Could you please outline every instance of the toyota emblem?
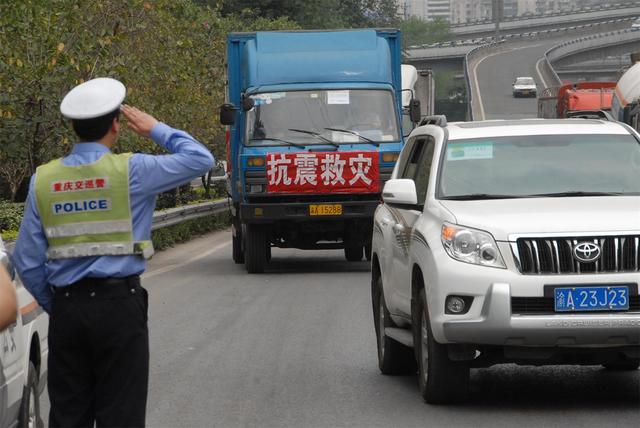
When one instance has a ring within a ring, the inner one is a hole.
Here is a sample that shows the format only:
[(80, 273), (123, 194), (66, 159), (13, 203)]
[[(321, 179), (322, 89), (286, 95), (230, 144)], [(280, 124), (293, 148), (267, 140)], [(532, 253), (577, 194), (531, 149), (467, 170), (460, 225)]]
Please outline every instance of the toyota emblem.
[(580, 262), (585, 263), (591, 263), (596, 261), (600, 258), (601, 254), (601, 249), (599, 245), (591, 242), (582, 242), (575, 246), (573, 253), (575, 259)]

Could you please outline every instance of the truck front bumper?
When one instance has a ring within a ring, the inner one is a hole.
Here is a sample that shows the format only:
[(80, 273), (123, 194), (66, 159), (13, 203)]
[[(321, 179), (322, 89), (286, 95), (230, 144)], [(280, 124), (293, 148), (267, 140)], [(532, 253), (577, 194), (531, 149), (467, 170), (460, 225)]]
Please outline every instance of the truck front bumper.
[[(329, 202), (279, 203), (240, 203), (240, 218), (245, 223), (272, 223), (283, 220), (290, 221), (313, 221), (370, 218), (373, 218), (374, 213), (380, 202), (375, 200), (370, 201), (351, 201)], [(342, 215), (311, 215), (311, 205), (341, 205)]]

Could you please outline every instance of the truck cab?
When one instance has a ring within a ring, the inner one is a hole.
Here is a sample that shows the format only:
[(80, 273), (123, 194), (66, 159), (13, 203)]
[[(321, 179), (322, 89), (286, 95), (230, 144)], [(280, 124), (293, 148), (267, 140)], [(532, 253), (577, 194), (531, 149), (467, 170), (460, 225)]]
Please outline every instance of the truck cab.
[(629, 125), (633, 127), (636, 131), (640, 131), (640, 63), (636, 63), (625, 72), (620, 78), (616, 85), (612, 101), (611, 110), (613, 118)]
[(382, 185), (390, 176), (403, 143), (400, 118), (402, 113), (399, 32), (395, 30), (368, 30), (235, 33), (229, 35), (227, 47), (228, 101), (221, 108), (221, 123), (228, 125), (228, 173), (233, 215), (233, 258), (236, 263), (244, 263), (249, 273), (262, 272), (270, 257), (272, 247), (307, 249), (344, 249), (346, 260), (357, 261), (370, 254), (373, 213), (380, 202)]

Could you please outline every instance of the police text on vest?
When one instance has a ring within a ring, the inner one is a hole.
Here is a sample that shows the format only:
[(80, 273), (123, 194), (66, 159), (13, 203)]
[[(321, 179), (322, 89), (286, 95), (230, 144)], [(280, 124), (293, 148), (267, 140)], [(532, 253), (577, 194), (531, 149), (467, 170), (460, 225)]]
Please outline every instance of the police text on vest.
[(67, 214), (73, 214), (85, 212), (106, 211), (111, 210), (111, 199), (107, 198), (100, 198), (96, 199), (91, 199), (72, 201), (58, 202), (52, 203), (52, 210), (54, 215)]

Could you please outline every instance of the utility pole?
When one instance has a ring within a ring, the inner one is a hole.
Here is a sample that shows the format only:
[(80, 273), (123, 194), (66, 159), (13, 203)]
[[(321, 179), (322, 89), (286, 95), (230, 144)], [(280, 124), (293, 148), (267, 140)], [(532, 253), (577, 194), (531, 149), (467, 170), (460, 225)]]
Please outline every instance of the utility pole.
[(502, 20), (504, 9), (504, 0), (492, 0), (492, 18), (495, 23), (495, 39), (499, 38), (500, 32), (500, 21)]

